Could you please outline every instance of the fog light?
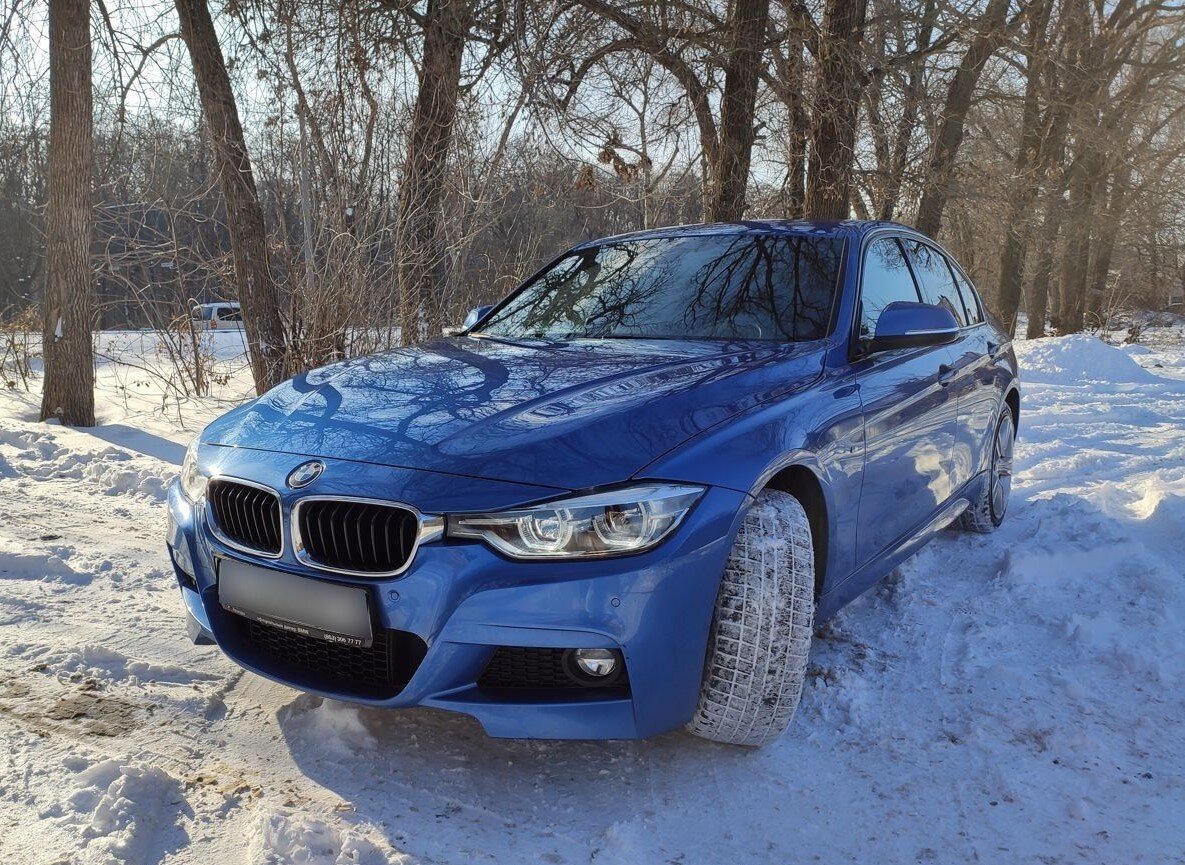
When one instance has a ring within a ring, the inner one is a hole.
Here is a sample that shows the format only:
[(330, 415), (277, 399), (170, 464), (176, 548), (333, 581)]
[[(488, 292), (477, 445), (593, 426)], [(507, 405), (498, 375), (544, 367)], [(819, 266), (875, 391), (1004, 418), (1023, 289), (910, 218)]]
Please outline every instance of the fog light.
[(578, 684), (590, 687), (605, 687), (618, 683), (624, 672), (624, 663), (619, 651), (607, 649), (571, 649), (564, 653), (563, 665), (568, 676)]
[(605, 649), (579, 649), (574, 651), (574, 658), (577, 668), (582, 672), (592, 677), (601, 678), (611, 675), (616, 671), (618, 663), (616, 656), (612, 651)]

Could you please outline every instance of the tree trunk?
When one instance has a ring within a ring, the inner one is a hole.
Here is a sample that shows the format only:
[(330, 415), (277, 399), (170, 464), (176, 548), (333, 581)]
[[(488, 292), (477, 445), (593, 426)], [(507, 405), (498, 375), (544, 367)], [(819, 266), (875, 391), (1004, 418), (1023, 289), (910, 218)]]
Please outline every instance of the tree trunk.
[(786, 174), (779, 194), (778, 214), (784, 218), (802, 218), (805, 205), (805, 183), (807, 163), (807, 143), (809, 138), (810, 122), (805, 86), (805, 64), (803, 60), (804, 40), (798, 32), (791, 30), (781, 44), (770, 45), (771, 62), (777, 73), (768, 77), (767, 81), (776, 98), (785, 106), (788, 132), (785, 143)]
[(89, 0), (52, 0), (49, 5), (49, 38), (51, 122), (48, 156), (48, 198), (46, 210), (46, 274), (43, 339), (44, 377), (40, 419), (56, 418), (70, 426), (94, 426), (91, 266), (90, 262), (91, 220), (91, 176), (93, 155), (92, 85)]
[(843, 219), (848, 217), (855, 143), (859, 113), (860, 93), (864, 85), (861, 55), (868, 0), (827, 0), (824, 15), (823, 33), (820, 41), (814, 117), (811, 139), (811, 153), (807, 184), (806, 217), (814, 219)]
[[(885, 179), (878, 216), (881, 220), (893, 220), (896, 216), (900, 200), (903, 180), (909, 157), (909, 152), (922, 102), (925, 96), (924, 80), (925, 60), (918, 60), (911, 68), (904, 95), (904, 103), (897, 127), (892, 149), (888, 175)], [(926, 0), (919, 26), (916, 49), (920, 52), (930, 49), (936, 12), (935, 0)]]
[(429, 339), (439, 335), (442, 321), (443, 270), (446, 262), (441, 235), (446, 167), (457, 110), (463, 54), (471, 15), (468, 0), (430, 0), (424, 22), (424, 44), (418, 92), (409, 135), (403, 185), (400, 191), (397, 246), (400, 327), (402, 344), (418, 343), (423, 326)]
[(731, 30), (731, 42), (725, 73), (725, 83), (721, 109), (720, 142), (717, 167), (712, 173), (714, 182), (708, 210), (708, 221), (734, 221), (743, 219), (752, 148), (755, 136), (754, 117), (758, 80), (763, 59), (770, 0), (736, 0)]
[(942, 119), (927, 172), (916, 222), (917, 230), (935, 238), (940, 230), (943, 211), (949, 196), (955, 158), (964, 138), (966, 118), (971, 106), (975, 89), (985, 64), (1001, 44), (1005, 35), (1004, 25), (1010, 0), (990, 0), (982, 20), (981, 29), (969, 46), (950, 84), (942, 114)]
[(230, 236), (238, 299), (241, 305), (246, 339), (256, 389), (260, 394), (288, 377), (290, 362), (282, 319), (280, 315), (277, 289), (271, 275), (263, 211), (258, 196), (234, 96), (206, 0), (175, 0), (183, 38), (188, 47), (201, 100), (204, 118), (210, 134), (219, 185), (225, 201), (227, 225)]
[(1106, 209), (1102, 213), (1102, 222), (1096, 233), (1095, 256), (1088, 285), (1087, 311), (1096, 316), (1103, 312), (1103, 304), (1106, 298), (1110, 266), (1122, 218), (1128, 203), (1131, 184), (1131, 163), (1125, 159), (1115, 171), (1111, 184), (1109, 199)]
[(1050, 284), (1052, 278), (1057, 241), (1060, 230), (1064, 208), (1062, 186), (1059, 184), (1050, 188), (1047, 200), (1045, 214), (1040, 236), (1040, 249), (1031, 289), (1029, 293), (1028, 314), (1026, 338), (1031, 339), (1044, 337)]
[(891, 220), (895, 218), (900, 200), (903, 180), (909, 154), (910, 145), (916, 125), (922, 97), (922, 68), (920, 63), (911, 73), (906, 89), (903, 111), (898, 123), (887, 174), (884, 184), (877, 218), (884, 220)]
[[(1028, 65), (1020, 136), (1013, 170), (1012, 187), (1009, 194), (1009, 209), (1004, 228), (1005, 236), (1000, 258), (1000, 279), (998, 293), (999, 315), (1010, 336), (1015, 330), (1022, 290), (1028, 240), (1031, 230), (1031, 211), (1040, 189), (1040, 170), (1042, 166), (1042, 134), (1039, 107), (1044, 66), (1045, 34), (1052, 7), (1052, 0), (1042, 0), (1033, 11), (1027, 43)], [(1047, 146), (1060, 150), (1060, 136), (1055, 129), (1051, 133)], [(1055, 125), (1064, 129), (1064, 123), (1055, 120)]]
[(807, 151), (811, 125), (806, 96), (803, 91), (805, 80), (805, 65), (801, 56), (802, 46), (795, 44), (788, 69), (788, 83), (795, 89), (784, 97), (787, 107), (789, 122), (789, 139), (787, 143), (787, 175), (784, 187), (783, 215), (788, 218), (803, 218), (806, 198), (805, 185), (807, 169)]
[(1058, 307), (1059, 329), (1061, 333), (1075, 333), (1084, 330), (1087, 282), (1091, 249), (1090, 244), (1097, 187), (1097, 160), (1093, 153), (1086, 153), (1070, 168), (1068, 208), (1069, 218), (1066, 227), (1066, 240), (1062, 268), (1060, 301)]

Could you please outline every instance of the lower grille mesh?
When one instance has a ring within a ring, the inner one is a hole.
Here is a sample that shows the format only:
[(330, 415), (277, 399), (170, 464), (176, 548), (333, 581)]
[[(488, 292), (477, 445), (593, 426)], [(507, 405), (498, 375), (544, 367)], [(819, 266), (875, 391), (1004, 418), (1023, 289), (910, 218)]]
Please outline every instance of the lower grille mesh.
[(536, 688), (541, 689), (570, 688), (577, 686), (565, 672), (562, 661), (564, 650), (550, 648), (500, 647), (496, 651), (478, 682), (479, 686), (491, 688)]
[(308, 637), (252, 621), (249, 626), (249, 637), (252, 644), (271, 659), (300, 669), (311, 675), (331, 677), (349, 683), (360, 690), (380, 692), (386, 689), (389, 683), (392, 663), (386, 633), (381, 631), (375, 634), (372, 645), (367, 648), (349, 647), (319, 639)]
[(410, 632), (376, 629), (371, 647), (350, 647), (294, 633), (227, 613), (224, 634), (229, 636), (229, 650), (250, 665), (296, 686), (370, 699), (388, 699), (400, 693), (417, 670), (427, 651), (424, 641)]

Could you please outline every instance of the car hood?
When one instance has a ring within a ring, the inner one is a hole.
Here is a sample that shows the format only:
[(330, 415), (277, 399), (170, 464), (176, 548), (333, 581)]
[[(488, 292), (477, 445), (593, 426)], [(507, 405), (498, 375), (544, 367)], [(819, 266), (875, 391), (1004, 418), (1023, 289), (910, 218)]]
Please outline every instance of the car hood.
[(824, 351), (821, 343), (786, 344), (643, 340), (586, 340), (558, 343), (463, 337), (438, 341), (332, 365), (297, 376), (212, 423), (201, 436), (206, 443), (430, 470), (572, 490), (625, 480), (674, 447), (751, 406), (801, 386), (822, 373)]

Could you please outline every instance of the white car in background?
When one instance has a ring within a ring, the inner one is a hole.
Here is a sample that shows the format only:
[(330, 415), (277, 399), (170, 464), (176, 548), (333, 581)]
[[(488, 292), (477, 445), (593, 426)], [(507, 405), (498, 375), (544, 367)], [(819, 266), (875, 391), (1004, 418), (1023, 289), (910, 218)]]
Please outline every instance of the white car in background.
[(195, 330), (234, 330), (243, 328), (243, 322), (240, 304), (236, 302), (218, 302), (214, 303), (193, 304), (191, 308), (191, 318)]

